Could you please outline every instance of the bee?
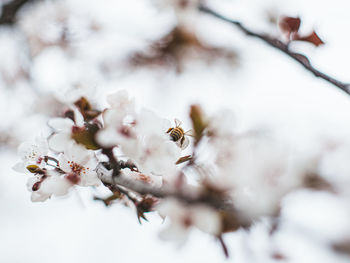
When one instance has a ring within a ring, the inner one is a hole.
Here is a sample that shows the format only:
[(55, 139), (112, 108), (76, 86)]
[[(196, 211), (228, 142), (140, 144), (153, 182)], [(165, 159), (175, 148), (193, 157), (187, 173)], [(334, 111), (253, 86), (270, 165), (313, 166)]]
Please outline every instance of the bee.
[(175, 119), (175, 127), (169, 128), (167, 132), (165, 133), (169, 133), (171, 140), (175, 142), (182, 150), (186, 148), (189, 144), (189, 140), (187, 136), (193, 136), (193, 134), (192, 130), (191, 130), (184, 132), (184, 131), (181, 126), (182, 122), (177, 119)]

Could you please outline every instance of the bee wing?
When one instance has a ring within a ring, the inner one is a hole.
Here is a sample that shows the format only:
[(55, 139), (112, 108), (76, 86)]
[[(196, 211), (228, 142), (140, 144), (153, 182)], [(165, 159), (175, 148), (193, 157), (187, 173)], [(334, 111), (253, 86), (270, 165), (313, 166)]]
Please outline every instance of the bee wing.
[(177, 141), (176, 142), (177, 146), (178, 146), (183, 150), (188, 147), (189, 143), (189, 139), (186, 137), (182, 137), (184, 138)]
[(195, 137), (195, 134), (193, 130), (192, 129), (185, 132), (186, 137), (187, 136)]
[(178, 127), (182, 124), (182, 122), (176, 118), (174, 119), (175, 123), (175, 126)]

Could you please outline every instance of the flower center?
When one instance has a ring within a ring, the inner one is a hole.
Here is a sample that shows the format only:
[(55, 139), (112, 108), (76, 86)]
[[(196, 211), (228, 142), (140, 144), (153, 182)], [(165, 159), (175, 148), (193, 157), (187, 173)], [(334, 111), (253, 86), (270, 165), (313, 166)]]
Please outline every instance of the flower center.
[(72, 172), (73, 173), (77, 175), (83, 174), (87, 174), (86, 173), (89, 169), (90, 168), (85, 168), (85, 167), (72, 161), (68, 161), (69, 166)]

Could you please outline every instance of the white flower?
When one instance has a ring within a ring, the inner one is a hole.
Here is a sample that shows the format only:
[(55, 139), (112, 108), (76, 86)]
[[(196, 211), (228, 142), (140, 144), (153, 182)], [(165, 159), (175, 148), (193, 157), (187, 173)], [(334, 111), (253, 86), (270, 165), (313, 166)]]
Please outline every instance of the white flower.
[(238, 140), (234, 143), (228, 144), (222, 150), (216, 161), (217, 175), (217, 180), (232, 189), (232, 197), (237, 209), (249, 219), (253, 219), (262, 216), (273, 215), (278, 211), (280, 202), (284, 195), (302, 184), (302, 179), (305, 173), (304, 161), (300, 160), (297, 153), (289, 152), (287, 147), (283, 146), (283, 143), (264, 137), (246, 137)]
[(171, 176), (176, 172), (175, 162), (179, 159), (181, 150), (175, 143), (166, 139), (156, 136), (151, 136), (144, 141), (142, 154), (135, 161), (140, 170), (146, 173), (153, 173), (158, 175)]
[(73, 186), (67, 179), (57, 172), (51, 170), (45, 175), (38, 175), (34, 177), (29, 178), (27, 182), (27, 186), (28, 190), (32, 192), (31, 199), (34, 202), (43, 202), (49, 198), (53, 195), (58, 196), (62, 196), (67, 194), (69, 189)]
[(192, 205), (192, 206), (184, 204), (174, 199), (165, 199), (157, 206), (157, 210), (161, 216), (168, 216), (171, 222), (169, 226), (160, 233), (161, 238), (167, 240), (173, 240), (177, 241), (178, 245), (182, 245), (187, 239), (190, 230), (192, 226), (197, 228), (206, 233), (213, 235), (219, 235), (221, 231), (221, 221), (220, 217), (217, 212), (210, 208), (206, 206), (202, 205)]
[(99, 144), (106, 147), (110, 147), (123, 144), (126, 142), (125, 144), (132, 144), (132, 141), (136, 139), (136, 137), (134, 133), (131, 125), (124, 123), (124, 118), (127, 116), (123, 112), (116, 109), (107, 109), (103, 114), (104, 128), (97, 133), (97, 140)]
[(142, 108), (136, 118), (136, 123), (135, 130), (136, 130), (138, 134), (142, 134), (144, 136), (155, 135), (168, 139), (168, 134), (167, 136), (166, 132), (169, 128), (171, 125), (170, 121), (166, 119), (158, 117), (153, 111), (143, 108)]
[(44, 159), (44, 157), (48, 155), (48, 147), (46, 139), (42, 136), (37, 136), (34, 141), (23, 142), (18, 148), (18, 155), (22, 158), (22, 162), (16, 164), (13, 168), (15, 171), (24, 173), (25, 171), (26, 173), (26, 167), (29, 165), (36, 165), (42, 168), (45, 164)]
[(140, 113), (136, 117), (135, 124), (133, 127), (133, 133), (136, 137), (136, 139), (132, 139), (137, 146), (131, 147), (128, 145), (129, 141), (125, 140), (120, 144), (123, 152), (136, 163), (137, 167), (144, 173), (153, 173), (157, 175), (170, 175), (175, 173), (175, 163), (180, 156), (181, 151), (172, 140), (171, 142), (166, 132), (170, 125), (170, 121), (159, 117), (151, 111), (144, 109), (142, 109)]
[(127, 93), (123, 91), (119, 91), (108, 98), (109, 103), (111, 104), (112, 108), (105, 111), (103, 115), (104, 123), (104, 128), (98, 132), (97, 139), (100, 144), (106, 147), (118, 146), (124, 155), (133, 160), (142, 173), (149, 174), (153, 173), (158, 175), (167, 174), (171, 175), (175, 173), (175, 163), (179, 158), (181, 151), (174, 142), (170, 141), (169, 136), (165, 133), (170, 126), (170, 121), (158, 117), (158, 116), (151, 111), (142, 108), (138, 114), (134, 110), (134, 101), (128, 97)]
[(125, 144), (131, 144), (131, 148), (133, 148), (133, 144), (132, 140), (136, 137), (135, 136), (132, 131), (132, 127), (129, 122), (128, 124), (125, 120), (127, 116), (131, 117), (131, 123), (135, 114), (134, 109), (134, 100), (129, 97), (127, 92), (123, 90), (114, 93), (108, 96), (107, 100), (111, 107), (103, 112), (102, 116), (104, 124), (104, 128), (98, 132), (97, 137), (98, 142), (105, 147), (109, 147), (121, 144), (124, 140), (128, 142)]
[(50, 137), (48, 141), (50, 149), (51, 149), (58, 152), (63, 152), (66, 147), (72, 140), (72, 136), (73, 128), (76, 127), (82, 127), (84, 124), (84, 120), (82, 115), (77, 108), (74, 111), (74, 116), (75, 122), (68, 118), (54, 118), (49, 121), (48, 124), (54, 131), (54, 132)]
[(107, 101), (111, 107), (120, 111), (122, 111), (126, 113), (133, 113), (135, 108), (135, 103), (134, 99), (129, 97), (128, 92), (125, 90), (120, 90), (111, 94), (107, 97)]
[(67, 174), (66, 178), (74, 184), (77, 184), (81, 186), (96, 186), (100, 185), (100, 181), (97, 176), (95, 169), (97, 165), (97, 160), (93, 151), (88, 150), (84, 147), (77, 144), (73, 142), (69, 143), (63, 153), (60, 154), (58, 158), (59, 162), (59, 167)]

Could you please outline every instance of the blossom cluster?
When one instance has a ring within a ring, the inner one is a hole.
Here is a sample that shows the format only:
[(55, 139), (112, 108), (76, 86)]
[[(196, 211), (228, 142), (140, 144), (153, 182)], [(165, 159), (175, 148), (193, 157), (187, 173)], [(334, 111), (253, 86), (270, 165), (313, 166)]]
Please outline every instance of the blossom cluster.
[[(173, 201), (164, 198), (159, 206), (158, 196), (153, 197), (141, 194), (122, 185), (111, 186), (110, 182), (98, 176), (98, 168), (102, 163), (104, 168), (108, 167), (117, 170), (115, 163), (119, 166), (119, 177), (123, 177), (132, 182), (138, 182), (157, 189), (165, 186), (171, 191), (184, 190), (185, 182), (182, 169), (177, 164), (191, 159), (180, 159), (183, 148), (179, 142), (187, 135), (182, 129), (178, 120), (174, 125), (168, 120), (159, 117), (151, 111), (146, 109), (136, 110), (134, 100), (129, 97), (126, 91), (119, 91), (110, 95), (107, 100), (110, 106), (102, 111), (93, 109), (89, 101), (83, 97), (77, 101), (64, 113), (64, 117), (50, 119), (48, 125), (53, 132), (46, 138), (42, 135), (37, 137), (34, 141), (22, 143), (17, 151), (22, 160), (13, 167), (16, 171), (32, 175), (28, 179), (27, 186), (33, 202), (44, 201), (54, 196), (64, 196), (74, 187), (98, 186), (103, 185), (111, 189), (113, 196), (110, 200), (117, 199), (131, 201), (137, 210), (138, 218), (145, 218), (144, 213), (157, 209), (164, 217), (175, 206), (181, 206), (181, 202)], [(209, 208), (204, 205), (195, 205), (196, 209), (187, 205), (182, 208), (183, 216), (175, 216), (169, 215), (174, 225), (186, 231), (193, 225), (203, 229), (204, 220), (200, 219), (200, 214), (210, 215), (215, 225), (207, 224), (210, 228), (207, 232), (214, 234), (219, 234), (221, 228), (219, 215), (213, 208)], [(177, 128), (176, 134), (181, 136), (175, 140), (173, 135), (170, 131)]]
[[(101, 183), (94, 170), (97, 164), (97, 160), (95, 155), (91, 150), (87, 150), (82, 146), (72, 141), (63, 146), (63, 150), (59, 152), (49, 148), (47, 140), (42, 136), (38, 136), (34, 142), (26, 142), (20, 145), (18, 151), (22, 161), (16, 164), (14, 169), (19, 172), (30, 173), (34, 175), (29, 178), (27, 184), (28, 190), (32, 192), (31, 199), (33, 202), (44, 201), (53, 196), (62, 196), (67, 194), (70, 188), (75, 185), (84, 186), (97, 186)], [(58, 154), (57, 159), (53, 156)]]
[[(171, 222), (168, 229), (162, 232), (162, 237), (166, 239), (173, 238), (181, 242), (185, 240), (191, 226), (218, 237), (223, 233), (248, 226), (254, 221), (265, 216), (277, 216), (282, 199), (287, 193), (303, 184), (307, 167), (297, 160), (291, 160), (279, 144), (265, 138), (261, 140), (257, 134), (239, 133), (232, 127), (235, 122), (233, 112), (226, 110), (207, 116), (198, 105), (192, 105), (190, 112), (193, 130), (186, 132), (179, 121), (175, 119), (175, 123), (160, 117), (148, 109), (137, 109), (133, 98), (125, 91), (121, 90), (109, 95), (107, 99), (109, 107), (96, 110), (84, 96), (75, 101), (62, 117), (52, 119), (47, 123), (53, 132), (46, 138), (42, 135), (37, 137), (33, 142), (24, 142), (18, 149), (22, 161), (15, 165), (15, 170), (31, 174), (27, 184), (33, 202), (44, 201), (53, 196), (64, 196), (74, 187), (105, 186), (111, 190), (112, 195), (106, 199), (96, 198), (109, 205), (118, 200), (125, 202), (135, 208), (139, 219), (146, 219), (145, 212), (157, 211), (162, 216), (168, 216)], [(191, 154), (184, 155), (183, 150), (187, 145), (181, 144), (184, 140), (191, 141), (189, 148)]]

